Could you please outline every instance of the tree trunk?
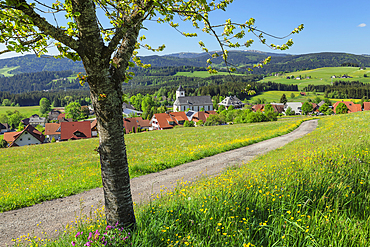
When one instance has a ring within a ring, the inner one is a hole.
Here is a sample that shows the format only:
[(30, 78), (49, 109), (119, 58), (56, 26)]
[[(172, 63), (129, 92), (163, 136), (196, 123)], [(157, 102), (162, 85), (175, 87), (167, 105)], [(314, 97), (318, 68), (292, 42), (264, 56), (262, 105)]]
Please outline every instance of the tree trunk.
[(117, 223), (122, 226), (131, 228), (135, 226), (136, 222), (133, 207), (130, 185), (130, 179), (125, 145), (123, 131), (122, 104), (122, 88), (121, 81), (115, 80), (110, 76), (109, 69), (109, 63), (104, 63), (107, 65), (95, 64), (89, 67), (89, 63), (84, 63), (88, 77), (88, 81), (90, 88), (91, 98), (97, 118), (99, 137), (99, 144), (98, 151), (100, 155), (101, 170), (105, 201), (105, 212), (108, 225), (114, 225)]

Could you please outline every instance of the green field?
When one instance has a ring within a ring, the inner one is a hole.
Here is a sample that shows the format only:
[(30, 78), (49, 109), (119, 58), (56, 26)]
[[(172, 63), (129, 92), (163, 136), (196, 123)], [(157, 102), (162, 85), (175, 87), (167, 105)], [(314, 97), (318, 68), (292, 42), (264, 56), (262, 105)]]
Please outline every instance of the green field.
[[(302, 96), (301, 97), (300, 92), (292, 91), (266, 91), (252, 97), (247, 101), (252, 102), (258, 98), (261, 99), (266, 99), (267, 102), (272, 103), (279, 103), (280, 99), (283, 94), (285, 94), (288, 101), (289, 102), (307, 102), (309, 98), (313, 100), (317, 97), (321, 97), (319, 98), (324, 99), (324, 93), (318, 93), (314, 94), (313, 92), (308, 92), (306, 96)], [(330, 99), (333, 103), (337, 101), (351, 101), (355, 103), (359, 103), (361, 99)], [(291, 98), (291, 93), (294, 93), (295, 97)]]
[[(196, 71), (192, 72), (178, 72), (174, 75), (177, 76), (182, 76), (193, 77), (197, 77), (204, 78), (217, 75), (229, 76), (229, 73), (227, 72), (219, 72), (216, 74), (211, 74), (207, 71)], [(246, 76), (243, 74), (238, 74), (232, 73), (233, 76)]]
[[(106, 228), (104, 209), (98, 209), (92, 214), (79, 216), (76, 221), (65, 227), (66, 231), (56, 242), (40, 241), (47, 242), (47, 246), (70, 246), (72, 242), (78, 246), (82, 246), (88, 242), (93, 246), (97, 246), (103, 242), (118, 246), (261, 246), (362, 246), (369, 246), (370, 232), (370, 161), (369, 148), (370, 132), (366, 132), (370, 118), (370, 111), (325, 117), (320, 119), (318, 128), (311, 133), (284, 146), (259, 157), (243, 165), (232, 167), (219, 176), (205, 178), (193, 183), (180, 182), (174, 191), (164, 191), (159, 199), (155, 196), (149, 203), (135, 206), (137, 228), (130, 232)], [(25, 240), (36, 243), (32, 235)]]
[(18, 107), (4, 106), (0, 106), (0, 115), (3, 114), (4, 114), (8, 111), (12, 111), (13, 112), (15, 110), (19, 111), (21, 114), (27, 117), (29, 117), (34, 114), (40, 114), (39, 109), (41, 108), (38, 106), (28, 106)]
[(21, 66), (17, 66), (15, 67), (11, 67), (7, 68), (9, 67), (4, 67), (0, 69), (0, 74), (4, 75), (6, 77), (10, 77), (14, 75), (15, 74), (10, 74), (9, 71), (19, 68)]
[[(309, 84), (314, 85), (321, 85), (330, 84), (332, 81), (331, 76), (335, 75), (338, 76), (346, 74), (354, 78), (334, 78), (332, 82), (341, 80), (344, 81), (360, 81), (366, 83), (370, 83), (370, 67), (365, 70), (359, 70), (359, 67), (325, 67), (323, 68), (287, 73), (281, 76), (275, 76), (265, 77), (264, 80), (258, 81), (260, 82), (265, 81), (263, 82), (272, 81), (277, 83), (288, 84), (297, 84), (300, 91)], [(290, 76), (293, 75), (294, 77), (301, 76), (303, 79), (299, 80), (293, 79), (286, 79), (286, 77)], [(311, 79), (305, 79), (305, 78), (311, 75)], [(368, 77), (364, 77), (364, 73), (368, 75)]]
[[(98, 144), (98, 138), (90, 139), (4, 149), (0, 153), (0, 212), (32, 205), (43, 201), (66, 196), (101, 186), (101, 173), (98, 153), (94, 151)], [(162, 131), (155, 131), (126, 135), (126, 139), (130, 176), (135, 177), (145, 174), (155, 172), (181, 164), (247, 145), (277, 136), (291, 131), (297, 127), (303, 118), (255, 124), (243, 124), (208, 127), (184, 128)], [(177, 146), (173, 145), (175, 135)]]

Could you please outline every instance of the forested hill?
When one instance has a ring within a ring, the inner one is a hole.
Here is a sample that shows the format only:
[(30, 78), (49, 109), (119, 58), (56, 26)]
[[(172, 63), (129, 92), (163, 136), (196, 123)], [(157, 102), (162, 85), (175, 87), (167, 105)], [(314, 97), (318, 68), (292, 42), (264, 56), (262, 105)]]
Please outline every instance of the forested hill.
[[(263, 68), (255, 69), (253, 74), (266, 74), (276, 72), (285, 72), (283, 71), (293, 72), (299, 70), (313, 69), (323, 67), (335, 67), (347, 63), (366, 67), (370, 67), (370, 56), (358, 55), (343, 53), (318, 53), (298, 55), (288, 55), (280, 53), (267, 53), (255, 51), (229, 51), (229, 62), (234, 65), (239, 66), (241, 71), (246, 71), (245, 67), (250, 67), (260, 62), (268, 56), (272, 56), (271, 62)], [(68, 59), (57, 59), (50, 57), (46, 57), (38, 58), (34, 55), (26, 55), (24, 56), (5, 59), (0, 59), (0, 69), (5, 67), (14, 68), (7, 73), (14, 74), (47, 71), (57, 71), (70, 70), (74, 72), (83, 72), (84, 68), (81, 62), (74, 62)], [(206, 61), (211, 57), (205, 53), (177, 53), (163, 56), (147, 56), (141, 57), (143, 63), (152, 65), (152, 67), (179, 67), (183, 66), (202, 67), (207, 67)], [(221, 68), (225, 66), (221, 56), (212, 60), (213, 64), (216, 68)]]
[(319, 68), (324, 67), (338, 67), (344, 65), (348, 66), (348, 65), (356, 67), (370, 67), (370, 56), (349, 54), (345, 53), (335, 53), (326, 52), (322, 53), (317, 53), (298, 55), (290, 55), (282, 57), (273, 57), (270, 63), (263, 68), (255, 69), (253, 73), (262, 74), (266, 74), (274, 72), (292, 72), (300, 70), (306, 70)]
[(66, 58), (62, 59), (57, 59), (53, 57), (49, 56), (43, 56), (39, 58), (35, 55), (23, 55), (25, 56), (14, 57), (12, 58), (0, 59), (0, 69), (7, 67), (9, 68), (18, 67), (8, 72), (11, 74), (30, 73), (34, 72), (49, 71), (66, 71), (68, 70), (76, 72), (85, 72), (82, 62), (74, 62), (71, 60)]

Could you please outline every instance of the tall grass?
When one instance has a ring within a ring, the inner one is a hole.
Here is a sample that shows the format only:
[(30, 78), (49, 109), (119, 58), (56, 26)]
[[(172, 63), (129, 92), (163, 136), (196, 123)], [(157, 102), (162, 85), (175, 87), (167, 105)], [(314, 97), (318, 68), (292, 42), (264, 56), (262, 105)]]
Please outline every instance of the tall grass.
[[(191, 184), (180, 181), (175, 191), (164, 191), (159, 200), (155, 195), (149, 203), (135, 206), (138, 224), (137, 229), (130, 233), (116, 229), (116, 239), (120, 239), (118, 246), (369, 246), (370, 232), (370, 158), (369, 154), (370, 132), (366, 131), (370, 117), (370, 111), (352, 114), (327, 117), (320, 120), (318, 129), (304, 137), (241, 166), (235, 166), (218, 176), (204, 179)], [(113, 235), (111, 229), (106, 230), (103, 210), (97, 210), (94, 217), (77, 222), (75, 226), (69, 226), (67, 233), (47, 246), (71, 246), (72, 241), (77, 246), (84, 246), (89, 240), (91, 245), (101, 243), (103, 234)], [(97, 238), (89, 238), (89, 233)], [(77, 236), (77, 232), (84, 232)]]
[[(98, 139), (85, 139), (87, 140), (72, 141), (14, 148), (2, 149), (0, 153), (0, 212), (21, 208), (45, 201), (74, 194), (101, 186), (101, 173), (98, 153), (93, 150), (98, 146)], [(126, 135), (126, 139), (130, 176), (135, 177), (145, 174), (155, 172), (191, 161), (247, 145), (290, 132), (300, 124), (301, 118), (283, 121), (255, 124), (244, 124), (229, 126), (186, 128), (162, 131), (156, 131)]]

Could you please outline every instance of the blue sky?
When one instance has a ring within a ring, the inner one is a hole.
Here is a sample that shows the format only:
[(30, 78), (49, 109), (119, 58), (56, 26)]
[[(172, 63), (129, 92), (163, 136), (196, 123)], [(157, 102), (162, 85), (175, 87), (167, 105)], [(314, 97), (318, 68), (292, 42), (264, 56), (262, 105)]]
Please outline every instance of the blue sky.
[[(283, 51), (274, 51), (256, 41), (251, 47), (241, 49), (249, 49), (270, 52), (276, 52), (294, 54), (301, 54), (321, 52), (343, 52), (357, 54), (370, 54), (370, 2), (363, 0), (353, 2), (341, 0), (334, 1), (332, 0), (321, 1), (315, 0), (307, 1), (291, 0), (275, 1), (271, 0), (257, 1), (236, 0), (228, 6), (227, 11), (217, 11), (212, 13), (210, 17), (213, 24), (220, 24), (229, 18), (233, 21), (243, 23), (251, 17), (255, 18), (257, 28), (277, 36), (284, 36), (289, 33), (300, 24), (304, 24), (305, 28), (301, 33), (291, 36), (295, 44), (289, 50)], [(140, 50), (139, 55), (161, 55), (180, 52), (202, 52), (198, 44), (201, 39), (210, 50), (219, 50), (219, 47), (214, 37), (204, 34), (200, 31), (198, 37), (188, 38), (184, 37), (175, 30), (166, 24), (161, 24), (151, 21), (147, 21), (143, 24), (148, 30), (141, 31), (147, 38), (146, 43), (154, 47), (165, 44), (166, 48), (163, 52), (155, 53), (144, 50)], [(194, 31), (190, 23), (179, 21), (181, 31), (190, 32)], [(282, 41), (272, 39), (268, 39), (267, 43), (281, 44)], [(4, 54), (0, 58), (15, 56), (15, 54)], [(247, 36), (246, 39), (255, 38), (252, 36)], [(56, 54), (55, 49), (50, 52)]]

